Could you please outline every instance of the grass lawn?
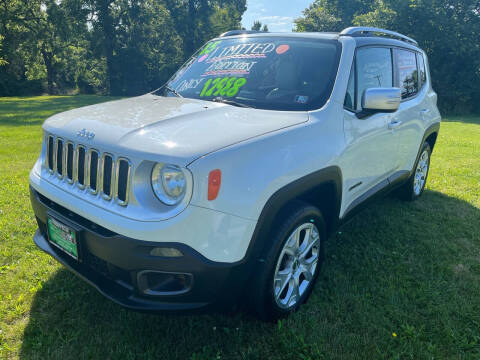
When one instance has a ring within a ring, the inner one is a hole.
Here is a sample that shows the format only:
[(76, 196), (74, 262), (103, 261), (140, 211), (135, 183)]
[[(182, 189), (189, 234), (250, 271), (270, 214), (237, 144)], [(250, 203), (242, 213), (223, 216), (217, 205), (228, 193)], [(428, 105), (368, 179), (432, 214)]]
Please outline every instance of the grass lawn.
[(41, 124), (45, 118), (59, 111), (108, 100), (102, 97), (78, 96), (70, 97), (0, 98), (0, 358), (49, 359), (327, 359), (480, 359), (480, 117), (450, 118), (443, 123), (432, 161), (432, 169), (427, 189), (420, 201), (406, 204), (391, 196), (380, 201), (359, 215), (332, 238), (327, 246), (327, 260), (310, 301), (296, 314), (274, 325), (262, 323), (243, 313), (196, 315), (148, 315), (127, 311), (108, 300), (35, 247), (32, 240), (36, 226), (29, 203), (28, 174), (40, 150)]

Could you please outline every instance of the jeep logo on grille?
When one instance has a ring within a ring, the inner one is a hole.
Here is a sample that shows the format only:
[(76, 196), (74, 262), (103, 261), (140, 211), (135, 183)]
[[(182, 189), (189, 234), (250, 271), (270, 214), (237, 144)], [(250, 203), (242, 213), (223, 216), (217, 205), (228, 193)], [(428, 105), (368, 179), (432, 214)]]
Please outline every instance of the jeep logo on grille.
[(90, 132), (85, 129), (83, 129), (77, 132), (77, 137), (82, 137), (88, 139), (86, 140), (91, 140), (95, 137), (95, 133), (94, 132)]

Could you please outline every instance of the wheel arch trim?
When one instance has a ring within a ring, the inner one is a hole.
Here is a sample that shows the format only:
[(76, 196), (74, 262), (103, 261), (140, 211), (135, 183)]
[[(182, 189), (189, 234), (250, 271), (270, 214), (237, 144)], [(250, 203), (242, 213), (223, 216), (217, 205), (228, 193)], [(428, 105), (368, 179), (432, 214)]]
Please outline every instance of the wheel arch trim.
[(410, 172), (410, 176), (412, 175), (415, 170), (415, 164), (417, 163), (420, 156), (423, 145), (427, 140), (429, 138), (433, 135), (435, 136), (434, 143), (430, 144), (432, 153), (433, 153), (433, 149), (439, 134), (440, 128), (440, 122), (436, 122), (431, 125), (426, 129), (418, 150), (417, 155), (415, 159), (414, 165)]
[[(339, 166), (330, 166), (305, 176), (294, 181), (277, 190), (267, 201), (263, 207), (249, 245), (245, 258), (247, 258), (261, 261), (260, 257), (266, 244), (267, 237), (277, 216), (280, 214), (282, 209), (289, 203), (296, 200), (301, 200), (301, 196), (324, 186), (333, 186), (334, 192), (333, 196), (334, 204), (330, 204), (333, 210), (330, 216), (330, 224), (326, 224), (330, 230), (334, 229), (338, 226), (340, 209), (342, 197), (342, 174)], [(309, 204), (314, 205), (314, 203)]]

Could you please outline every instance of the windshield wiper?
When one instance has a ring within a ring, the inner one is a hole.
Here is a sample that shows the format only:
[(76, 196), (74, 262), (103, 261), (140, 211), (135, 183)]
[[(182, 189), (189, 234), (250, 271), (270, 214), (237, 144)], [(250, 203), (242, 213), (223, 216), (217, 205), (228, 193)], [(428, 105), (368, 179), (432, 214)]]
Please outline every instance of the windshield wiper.
[(178, 97), (183, 98), (183, 97), (177, 90), (173, 89), (167, 85), (164, 85), (164, 89), (165, 89), (170, 92), (174, 94), (174, 95)]
[(227, 99), (219, 98), (213, 98), (212, 101), (234, 106), (247, 108), (251, 108), (253, 107), (236, 101)]

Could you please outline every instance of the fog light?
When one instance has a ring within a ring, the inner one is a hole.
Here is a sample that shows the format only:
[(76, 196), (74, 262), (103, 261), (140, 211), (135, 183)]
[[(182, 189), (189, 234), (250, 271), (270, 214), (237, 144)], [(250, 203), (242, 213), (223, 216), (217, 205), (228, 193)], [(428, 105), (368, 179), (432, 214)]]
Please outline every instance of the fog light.
[(168, 248), (156, 247), (158, 248), (154, 248), (150, 251), (150, 255), (154, 256), (163, 257), (182, 257), (183, 253), (178, 250), (174, 248)]
[(191, 274), (173, 273), (150, 271), (146, 270), (139, 273), (137, 277), (137, 284), (140, 291), (147, 295), (153, 296), (178, 295), (188, 292), (191, 288), (193, 278)]

